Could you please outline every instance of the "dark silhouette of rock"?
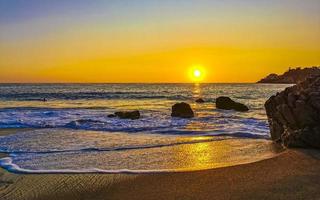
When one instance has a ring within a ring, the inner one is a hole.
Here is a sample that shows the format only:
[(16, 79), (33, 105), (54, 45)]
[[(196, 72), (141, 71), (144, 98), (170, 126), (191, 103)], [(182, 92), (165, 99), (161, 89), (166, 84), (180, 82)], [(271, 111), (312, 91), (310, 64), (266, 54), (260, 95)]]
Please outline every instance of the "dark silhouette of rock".
[(225, 97), (221, 96), (223, 97), (218, 97), (216, 100), (216, 108), (221, 109), (230, 110), (234, 110), (244, 112), (249, 110), (249, 108), (245, 105), (234, 101), (230, 98), (229, 97)]
[(299, 84), (288, 88), (274, 96), (271, 97), (265, 104), (272, 139), (277, 142), (281, 143), (287, 147), (311, 147), (320, 148), (320, 76), (315, 77), (311, 77)]
[(138, 111), (123, 111), (119, 112), (116, 112), (113, 114), (121, 119), (133, 119), (131, 120), (139, 119), (140, 117), (140, 112)]
[(199, 98), (194, 102), (199, 103), (205, 103), (205, 101), (201, 98)]
[(186, 118), (190, 118), (194, 117), (194, 113), (189, 104), (183, 102), (181, 103), (177, 103), (172, 106), (172, 111), (171, 116), (174, 117)]
[(273, 83), (292, 84), (296, 84), (302, 82), (308, 78), (308, 77), (320, 75), (320, 67), (312, 67), (310, 68), (305, 68), (303, 69), (299, 68), (293, 69), (289, 69), (288, 71), (281, 75), (273, 74), (271, 74), (257, 82), (260, 83)]
[(110, 114), (106, 117), (111, 118), (118, 117), (114, 114)]

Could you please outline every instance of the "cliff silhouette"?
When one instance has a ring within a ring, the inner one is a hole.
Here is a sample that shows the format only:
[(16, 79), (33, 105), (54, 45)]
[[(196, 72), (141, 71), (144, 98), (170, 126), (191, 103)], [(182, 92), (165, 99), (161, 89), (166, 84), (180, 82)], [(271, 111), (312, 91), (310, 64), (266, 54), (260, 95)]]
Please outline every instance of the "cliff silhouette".
[(296, 84), (302, 82), (308, 78), (309, 77), (320, 75), (320, 67), (301, 68), (299, 67), (295, 69), (288, 68), (290, 69), (283, 74), (281, 75), (274, 74), (270, 74), (264, 78), (257, 82), (258, 83), (270, 83), (289, 84)]

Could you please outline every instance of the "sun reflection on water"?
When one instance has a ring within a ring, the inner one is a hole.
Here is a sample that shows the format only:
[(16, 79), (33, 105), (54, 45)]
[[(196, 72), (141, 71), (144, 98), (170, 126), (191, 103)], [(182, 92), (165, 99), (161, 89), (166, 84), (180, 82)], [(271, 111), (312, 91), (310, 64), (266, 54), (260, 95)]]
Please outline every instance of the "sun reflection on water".
[[(212, 142), (205, 142), (197, 143), (189, 145), (181, 145), (177, 150), (173, 151), (175, 158), (179, 163), (175, 165), (183, 166), (185, 169), (194, 170), (206, 169), (213, 168), (229, 166), (246, 163), (272, 157), (277, 151), (273, 149), (273, 145), (269, 142), (264, 140), (256, 140), (244, 139), (239, 141), (233, 139), (229, 140), (225, 140)], [(203, 140), (205, 138), (198, 138), (201, 139)], [(252, 150), (254, 149), (260, 149), (258, 150)]]
[(192, 94), (193, 94), (193, 98), (197, 99), (195, 98), (201, 98), (202, 96), (202, 91), (201, 84), (199, 83), (195, 83), (193, 87)]

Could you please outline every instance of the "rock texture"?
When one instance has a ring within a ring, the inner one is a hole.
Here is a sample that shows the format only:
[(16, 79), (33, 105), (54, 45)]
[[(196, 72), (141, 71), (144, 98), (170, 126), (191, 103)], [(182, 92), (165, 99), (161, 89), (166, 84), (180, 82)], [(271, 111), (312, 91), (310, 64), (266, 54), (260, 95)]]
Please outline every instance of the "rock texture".
[[(138, 111), (124, 111), (120, 112), (116, 112), (113, 114), (121, 119), (129, 119), (133, 120), (141, 118), (140, 117), (140, 112)], [(114, 117), (110, 115), (109, 115), (109, 117)]]
[(310, 68), (305, 68), (303, 69), (299, 68), (293, 69), (289, 69), (288, 71), (281, 75), (273, 74), (271, 74), (264, 78), (257, 82), (260, 83), (275, 83), (292, 84), (296, 84), (302, 82), (308, 78), (308, 77), (316, 75), (320, 75), (320, 67), (312, 67)]
[(177, 103), (172, 106), (172, 111), (171, 116), (174, 117), (186, 118), (190, 118), (194, 117), (194, 113), (189, 104), (183, 102), (181, 103)]
[(201, 98), (199, 98), (194, 102), (199, 103), (205, 103), (205, 101)]
[(281, 143), (287, 147), (311, 147), (320, 148), (320, 76), (316, 76), (307, 79), (307, 80), (297, 85), (287, 88), (282, 92), (270, 98), (265, 104), (267, 114), (270, 127), (271, 136), (273, 140)]
[(249, 109), (246, 105), (233, 101), (231, 98), (227, 97), (218, 97), (216, 100), (216, 108), (221, 109), (230, 110), (234, 110), (244, 112), (249, 110)]

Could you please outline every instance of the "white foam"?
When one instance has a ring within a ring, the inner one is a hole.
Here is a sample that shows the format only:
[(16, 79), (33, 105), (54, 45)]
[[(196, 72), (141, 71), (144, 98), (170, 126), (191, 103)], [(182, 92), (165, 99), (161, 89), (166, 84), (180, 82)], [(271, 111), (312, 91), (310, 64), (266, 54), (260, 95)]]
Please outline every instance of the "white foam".
[(13, 163), (11, 158), (7, 157), (0, 159), (0, 166), (10, 172), (18, 174), (121, 174), (138, 174), (157, 173), (161, 173), (184, 172), (188, 172), (206, 170), (217, 168), (227, 167), (232, 166), (252, 163), (271, 158), (276, 156), (275, 154), (267, 156), (257, 159), (253, 159), (237, 163), (230, 163), (223, 165), (219, 165), (208, 167), (199, 168), (195, 167), (194, 168), (172, 169), (156, 169), (140, 170), (122, 169), (112, 170), (108, 170), (97, 168), (91, 168), (78, 170), (70, 169), (52, 169), (48, 170), (42, 169), (26, 169), (19, 166)]
[(46, 173), (148, 173), (171, 172), (176, 172), (200, 170), (223, 167), (254, 162), (275, 156), (278, 153), (273, 151), (271, 141), (261, 140), (245, 139), (241, 140), (237, 139), (229, 140), (204, 142), (161, 147), (157, 148), (142, 149), (138, 149), (123, 151), (99, 152), (91, 151), (81, 152), (53, 153), (44, 154), (24, 153), (9, 154), (10, 157), (0, 159), (0, 166), (11, 172), (18, 173), (35, 173), (39, 174)]
[(145, 173), (155, 173), (172, 172), (176, 172), (191, 171), (192, 169), (187, 170), (187, 169), (182, 170), (182, 169), (156, 170), (133, 170), (127, 169), (111, 170), (107, 170), (96, 168), (83, 169), (79, 170), (68, 169), (64, 169), (58, 170), (60, 169), (48, 170), (39, 170), (25, 169), (20, 167), (12, 162), (12, 160), (9, 156), (4, 158), (0, 159), (0, 166), (10, 172), (15, 173), (37, 174), (60, 174), (64, 173), (69, 174), (73, 174), (94, 173), (109, 173), (107, 174), (114, 173), (132, 173), (136, 174)]

